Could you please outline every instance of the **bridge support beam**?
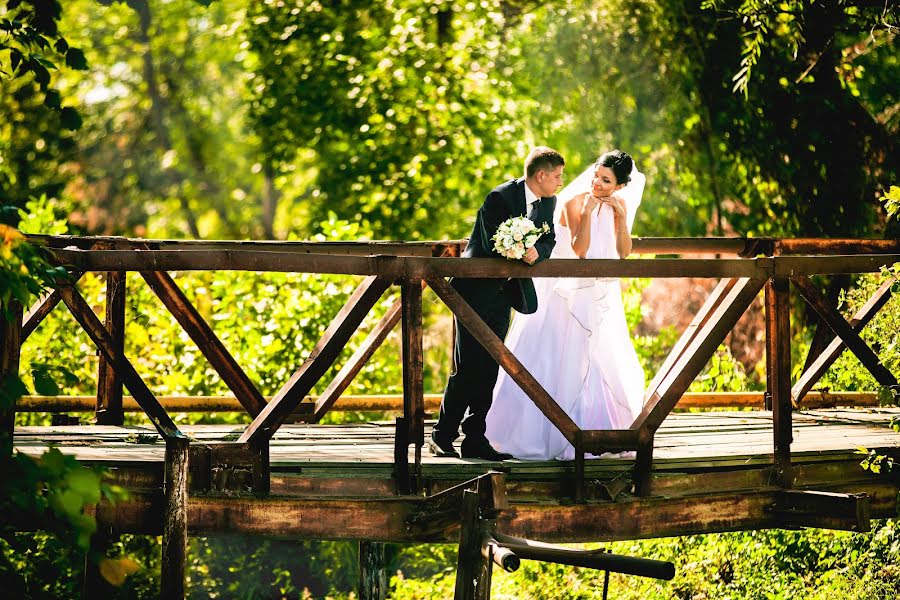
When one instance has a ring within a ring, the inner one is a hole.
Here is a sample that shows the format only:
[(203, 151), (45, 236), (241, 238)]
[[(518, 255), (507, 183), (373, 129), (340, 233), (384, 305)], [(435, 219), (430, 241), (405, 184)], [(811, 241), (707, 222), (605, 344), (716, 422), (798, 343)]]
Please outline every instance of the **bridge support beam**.
[(786, 527), (812, 527), (860, 532), (870, 531), (871, 508), (869, 496), (865, 494), (851, 494), (804, 490), (782, 490), (776, 497), (776, 501), (771, 510)]
[(774, 461), (777, 484), (785, 488), (792, 487), (793, 480), (791, 462), (792, 422), (790, 326), (789, 281), (788, 277), (775, 277), (768, 280), (765, 288), (767, 399), (771, 400), (771, 409), (773, 413)]
[(188, 530), (187, 516), (188, 496), (188, 487), (189, 439), (179, 438), (166, 439), (164, 487), (165, 503), (162, 542), (161, 576), (160, 597), (169, 600), (185, 598), (185, 575), (187, 560)]
[(366, 541), (359, 541), (359, 571), (358, 594), (360, 600), (383, 600), (387, 597), (388, 583), (386, 568), (386, 545), (380, 542)]
[[(4, 395), (9, 394), (10, 398), (3, 398), (0, 402), (0, 454), (0, 460), (10, 457), (12, 453), (16, 406), (14, 402), (10, 402), (18, 395), (12, 388), (18, 375), (21, 351), (22, 307), (18, 302), (12, 301), (8, 309), (12, 316), (12, 320), (7, 320), (5, 316), (0, 313), (0, 391)], [(9, 402), (9, 406), (5, 406), (2, 400)]]

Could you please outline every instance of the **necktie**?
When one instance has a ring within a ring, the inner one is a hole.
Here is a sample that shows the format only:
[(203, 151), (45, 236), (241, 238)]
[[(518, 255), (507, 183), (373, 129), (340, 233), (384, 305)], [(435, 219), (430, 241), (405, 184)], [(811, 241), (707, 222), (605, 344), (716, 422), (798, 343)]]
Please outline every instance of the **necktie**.
[(536, 222), (538, 217), (539, 207), (541, 199), (539, 198), (532, 203), (528, 214), (528, 218), (534, 222)]

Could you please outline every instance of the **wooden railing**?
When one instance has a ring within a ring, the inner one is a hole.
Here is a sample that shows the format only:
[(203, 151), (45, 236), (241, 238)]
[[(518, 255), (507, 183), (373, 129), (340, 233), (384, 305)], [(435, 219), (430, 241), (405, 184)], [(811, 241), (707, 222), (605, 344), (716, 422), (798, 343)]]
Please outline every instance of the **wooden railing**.
[[(298, 414), (315, 423), (336, 406), (347, 387), (388, 334), (400, 322), (403, 377), (402, 415), (396, 419), (395, 471), (398, 493), (412, 493), (422, 488), (421, 461), (426, 411), (423, 371), (422, 290), (428, 285), (575, 448), (575, 500), (582, 498), (585, 453), (636, 450), (634, 477), (637, 494), (648, 495), (655, 434), (725, 337), (762, 290), (765, 295), (767, 389), (765, 405), (773, 411), (774, 462), (780, 485), (791, 487), (791, 411), (845, 348), (849, 348), (882, 386), (897, 386), (897, 381), (860, 337), (858, 332), (890, 298), (892, 283), (889, 279), (848, 323), (809, 280), (811, 275), (876, 272), (900, 261), (900, 240), (739, 239), (635, 239), (635, 254), (693, 255), (689, 258), (637, 258), (626, 260), (549, 260), (532, 267), (498, 259), (458, 259), (461, 242), (410, 243), (192, 242), (35, 236), (31, 237), (74, 275), (28, 311), (21, 325), (4, 328), (4, 364), (14, 364), (21, 345), (56, 304), (63, 302), (100, 350), (101, 358), (96, 408), (98, 423), (121, 424), (124, 411), (123, 384), (171, 448), (173, 460), (188, 451), (199, 453), (196, 463), (212, 469), (218, 461), (244, 460), (253, 472), (252, 488), (255, 493), (268, 493), (268, 443), (280, 426)], [(445, 279), (450, 276), (494, 278), (523, 277), (701, 277), (721, 280), (647, 386), (644, 409), (627, 430), (581, 430)], [(238, 270), (343, 274), (365, 276), (296, 372), (271, 399), (265, 399), (166, 271)], [(138, 272), (192, 339), (253, 420), (234, 442), (191, 448), (162, 401), (147, 387), (124, 352), (124, 277), (127, 270)], [(833, 339), (791, 387), (789, 289), (791, 285), (820, 316), (823, 324), (834, 332)], [(304, 403), (314, 386), (326, 374), (374, 305), (395, 284), (402, 294), (320, 396)], [(104, 323), (96, 316), (75, 285), (80, 274), (90, 271), (107, 272), (107, 303)], [(407, 459), (410, 444), (415, 447), (413, 464)]]

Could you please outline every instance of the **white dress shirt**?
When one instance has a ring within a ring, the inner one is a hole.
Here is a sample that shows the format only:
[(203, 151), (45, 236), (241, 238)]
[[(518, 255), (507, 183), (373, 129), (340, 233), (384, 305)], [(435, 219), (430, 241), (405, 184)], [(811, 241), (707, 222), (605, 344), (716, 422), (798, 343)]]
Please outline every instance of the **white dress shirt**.
[(541, 199), (530, 189), (526, 181), (524, 185), (525, 191), (526, 207), (526, 211), (525, 215), (526, 217), (531, 214), (531, 211), (534, 203)]

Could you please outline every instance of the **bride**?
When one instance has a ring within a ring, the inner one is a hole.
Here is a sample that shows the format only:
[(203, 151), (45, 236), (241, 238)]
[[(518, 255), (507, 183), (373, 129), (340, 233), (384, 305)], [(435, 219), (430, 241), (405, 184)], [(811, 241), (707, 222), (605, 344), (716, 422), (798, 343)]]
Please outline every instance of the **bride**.
[[(581, 429), (628, 429), (641, 410), (644, 390), (644, 376), (628, 332), (618, 278), (537, 278), (535, 282), (539, 308), (532, 314), (516, 314), (505, 344)], [(618, 149), (600, 156), (594, 164), (559, 193), (555, 220), (556, 244), (550, 258), (625, 258), (631, 251), (631, 230), (645, 183), (645, 176), (637, 171), (630, 156)], [(486, 435), (495, 449), (521, 459), (574, 459), (574, 448), (540, 411), (505, 371), (501, 370), (494, 389), (492, 406), (487, 416)]]

